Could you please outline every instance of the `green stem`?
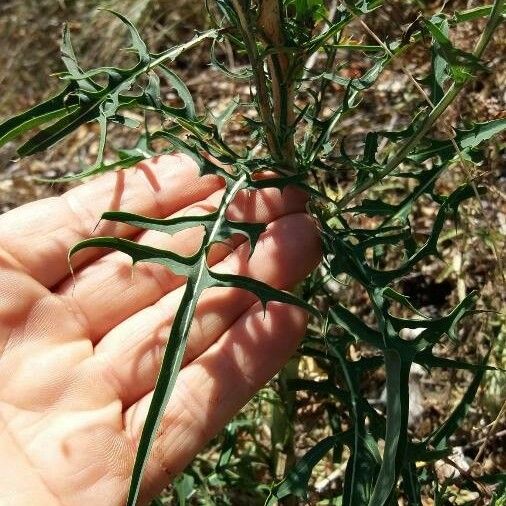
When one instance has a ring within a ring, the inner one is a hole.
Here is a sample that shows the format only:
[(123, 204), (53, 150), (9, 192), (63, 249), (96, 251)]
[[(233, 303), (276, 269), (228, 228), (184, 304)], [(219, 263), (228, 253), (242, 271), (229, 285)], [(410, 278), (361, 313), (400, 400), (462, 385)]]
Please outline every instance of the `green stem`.
[(226, 210), (246, 180), (246, 175), (242, 175), (224, 195), (220, 204), (216, 221), (200, 250), (202, 255), (199, 264), (195, 266), (194, 274), (188, 277), (182, 301), (188, 300), (187, 304), (180, 304), (174, 318), (168, 341), (146, 419), (141, 435), (132, 473), (127, 502), (127, 506), (136, 506), (144, 473), (148, 460), (149, 455), (153, 446), (162, 417), (175, 385), (185, 352), (190, 330), (199, 298), (206, 286), (207, 259), (206, 252), (215, 240), (225, 219)]
[[(288, 361), (280, 372), (278, 377), (279, 385), (279, 395), (281, 406), (279, 407), (275, 406), (273, 414), (273, 424), (277, 423), (281, 425), (284, 429), (282, 436), (282, 441), (273, 441), (274, 464), (277, 470), (280, 464), (284, 459), (283, 466), (283, 477), (286, 479), (288, 473), (293, 467), (296, 461), (294, 435), (294, 424), (296, 412), (295, 408), (296, 396), (295, 390), (290, 390), (288, 386), (289, 381), (298, 378), (298, 370), (300, 357), (297, 354)], [(280, 504), (284, 506), (294, 506), (297, 504), (295, 496), (289, 496), (280, 500)]]

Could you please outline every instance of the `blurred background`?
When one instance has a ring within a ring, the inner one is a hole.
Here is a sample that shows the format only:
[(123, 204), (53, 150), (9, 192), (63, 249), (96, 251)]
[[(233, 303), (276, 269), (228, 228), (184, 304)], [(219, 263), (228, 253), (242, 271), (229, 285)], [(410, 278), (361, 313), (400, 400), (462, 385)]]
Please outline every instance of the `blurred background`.
[[(3, 0), (0, 5), (0, 122), (57, 92), (61, 84), (53, 74), (63, 70), (59, 55), (59, 45), (63, 23), (69, 23), (76, 52), (84, 69), (101, 65), (127, 65), (132, 55), (121, 49), (128, 46), (127, 32), (111, 14), (97, 10), (99, 6), (118, 10), (134, 22), (153, 53), (185, 41), (209, 25), (203, 2), (192, 0)], [(496, 311), (468, 319), (460, 333), (461, 345), (449, 343), (441, 354), (476, 362), (494, 342), (491, 364), (506, 368), (506, 287), (498, 256), (503, 258), (506, 232), (506, 138), (494, 138), (486, 147), (486, 161), (472, 177), (489, 188), (480, 205), (472, 200), (464, 206), (459, 227), (444, 237), (441, 246), (443, 259), (424, 264), (415, 275), (404, 281), (403, 291), (415, 305), (435, 314), (442, 314), (474, 288), (481, 292), (480, 307)], [(212, 463), (218, 460), (224, 435), (212, 442), (177, 485), (201, 487), (190, 493), (195, 504), (261, 504), (266, 488), (275, 477), (267, 464), (272, 425), (269, 409), (275, 396), (275, 382), (259, 393), (238, 417), (234, 432), (235, 444), (247, 457), (247, 475), (241, 472), (227, 483), (216, 477)], [(13, 144), (0, 149), (0, 213), (32, 200), (64, 192), (71, 185), (38, 183), (37, 177), (52, 177), (75, 171), (93, 161), (97, 148), (97, 125), (86, 125), (50, 151), (20, 161), (14, 160)], [(337, 132), (350, 155), (361, 151), (366, 131), (383, 129), (396, 130), (406, 125), (420, 96), (402, 70), (406, 68), (419, 79), (429, 71), (428, 51), (423, 43), (406, 52), (383, 75)], [(506, 381), (502, 373), (489, 373), (464, 425), (458, 430), (454, 443), (461, 455), (460, 468), (477, 474), (506, 472), (506, 424), (503, 407)], [(506, 116), (506, 36), (504, 23), (484, 56), (494, 71), (473, 82), (451, 107), (444, 121), (461, 126)], [(440, 370), (429, 375), (423, 370), (413, 372), (412, 432), (421, 436), (431, 430), (458, 401), (470, 379), (468, 372)], [(209, 65), (209, 46), (205, 44), (178, 59), (174, 67), (187, 84), (201, 112), (222, 110), (234, 96), (248, 96), (248, 83), (232, 81)], [(384, 40), (399, 37), (420, 12), (436, 13), (443, 2), (401, 1), (393, 0), (367, 18), (368, 25)], [(324, 413), (327, 400), (301, 394), (297, 399), (297, 420), (294, 428), (297, 456), (302, 454), (329, 431)], [(324, 460), (310, 481), (315, 487), (309, 504), (325, 504), (342, 479), (343, 467)], [(483, 28), (483, 20), (460, 24), (453, 34), (453, 44), (469, 52)], [(352, 287), (335, 286), (335, 296), (366, 320), (368, 316), (362, 293)], [(359, 55), (343, 52), (343, 72), (350, 77), (361, 76), (370, 63)], [(364, 391), (381, 408), (384, 377), (378, 371), (364, 383)], [(458, 165), (440, 181), (440, 191), (452, 190), (467, 178)], [(431, 206), (419, 205), (412, 218), (421, 234), (436, 212)], [(136, 137), (118, 127), (111, 135), (113, 145), (125, 146)], [(230, 142), (241, 144), (246, 136), (239, 120), (227, 132)], [(300, 372), (316, 380), (319, 374), (313, 363), (304, 363)], [(472, 8), (479, 2), (458, 0), (449, 2), (451, 9)], [(359, 25), (351, 27), (356, 39), (368, 41), (368, 36)], [(231, 67), (237, 64), (232, 53), (221, 55)], [(336, 190), (336, 179), (326, 180), (330, 193)], [(480, 499), (469, 490), (468, 500), (480, 505)], [(244, 492), (244, 486), (254, 486), (251, 493)], [(336, 84), (335, 95), (343, 92)]]

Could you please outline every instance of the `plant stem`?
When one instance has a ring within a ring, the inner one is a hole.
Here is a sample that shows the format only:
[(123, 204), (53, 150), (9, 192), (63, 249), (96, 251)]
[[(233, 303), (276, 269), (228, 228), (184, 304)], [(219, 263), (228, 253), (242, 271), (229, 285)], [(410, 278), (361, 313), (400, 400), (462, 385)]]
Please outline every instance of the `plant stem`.
[(242, 5), (240, 0), (231, 0), (233, 6), (239, 21), (239, 28), (241, 32), (252, 68), (257, 97), (259, 108), (260, 118), (265, 127), (267, 144), (269, 150), (274, 159), (279, 162), (282, 158), (279, 145), (274, 122), (271, 113), (271, 106), (266, 81), (265, 73), (263, 69), (263, 62), (259, 60), (255, 41), (251, 31), (252, 27)]
[(504, 0), (495, 0), (489, 20), (480, 38), (473, 54), (478, 58), (481, 58), (484, 52), (492, 37), (494, 32), (501, 22), (504, 6)]
[(282, 21), (279, 0), (262, 0), (260, 4), (260, 12), (258, 22), (258, 26), (266, 43), (273, 51), (267, 58), (271, 83), (274, 120), (277, 131), (278, 142), (280, 146), (283, 164), (293, 173), (295, 169), (294, 124), (295, 120), (294, 109), (295, 83), (290, 71), (291, 61), (284, 48), (285, 44), (282, 27)]

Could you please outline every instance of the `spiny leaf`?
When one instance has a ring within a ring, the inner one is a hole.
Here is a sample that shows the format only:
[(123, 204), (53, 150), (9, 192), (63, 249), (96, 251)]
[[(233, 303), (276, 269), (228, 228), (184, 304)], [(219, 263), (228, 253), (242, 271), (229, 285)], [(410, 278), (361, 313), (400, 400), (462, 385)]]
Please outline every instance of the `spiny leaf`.
[(77, 97), (73, 94), (77, 88), (76, 84), (72, 82), (68, 84), (64, 90), (57, 95), (44, 102), (43, 102), (24, 112), (7, 120), (0, 125), (0, 146), (30, 130), (38, 127), (66, 115), (70, 115), (78, 108)]
[(69, 76), (75, 81), (79, 81), (79, 88), (87, 92), (95, 92), (99, 91), (99, 86), (88, 77), (84, 77), (84, 73), (78, 63), (71, 40), (69, 28), (65, 23), (63, 31), (60, 49), (62, 61), (67, 69)]
[[(431, 91), (430, 96), (432, 103), (436, 104), (441, 100), (444, 95), (445, 89), (444, 90), (445, 84), (449, 77), (447, 70), (448, 68), (448, 63), (443, 57), (438, 49), (437, 42), (431, 46), (432, 66), (432, 72), (430, 76), (430, 89)], [(447, 20), (443, 18), (439, 24), (435, 25), (440, 29), (444, 36), (448, 37), (449, 31), (449, 24)]]
[(403, 361), (396, 350), (388, 349), (384, 351), (386, 368), (387, 387), (387, 422), (385, 440), (385, 449), (380, 470), (368, 503), (371, 506), (385, 506), (397, 480), (399, 469), (399, 463), (404, 457), (403, 450), (407, 443), (407, 436), (406, 432), (409, 400), (407, 388), (409, 373), (409, 364)]
[(409, 309), (423, 318), (429, 318), (414, 307), (410, 301), (409, 297), (406, 296), (396, 291), (390, 287), (386, 287), (382, 292), (383, 296), (399, 303), (403, 306)]
[(384, 348), (384, 343), (381, 334), (367, 326), (363, 321), (340, 304), (337, 304), (329, 309), (329, 315), (331, 322), (335, 323), (345, 330), (358, 341), (362, 340), (367, 342), (380, 349)]
[(150, 58), (147, 46), (134, 25), (130, 21), (129, 19), (120, 13), (111, 9), (103, 8), (101, 10), (109, 12), (121, 20), (128, 30), (131, 38), (132, 43), (132, 47), (137, 53), (139, 57), (139, 63), (145, 64), (149, 62)]
[(481, 17), (486, 17), (490, 16), (493, 8), (493, 4), (479, 6), (461, 11), (454, 12), (453, 19), (454, 23), (458, 23), (470, 21), (477, 19)]
[(352, 207), (345, 210), (347, 212), (352, 212), (364, 214), (368, 216), (374, 216), (383, 215), (387, 216), (392, 214), (397, 208), (397, 206), (383, 201), (378, 199), (364, 199), (359, 206)]
[(500, 369), (489, 365), (471, 363), (464, 361), (451, 359), (434, 355), (431, 346), (421, 353), (417, 354), (414, 361), (427, 369), (436, 368), (434, 367), (453, 369), (469, 370), (475, 372), (484, 369), (488, 371), (496, 371)]
[(371, 68), (366, 71), (362, 77), (358, 78), (347, 78), (331, 73), (325, 73), (320, 76), (352, 90), (362, 91), (368, 88), (377, 80), (379, 76), (391, 59), (390, 55), (385, 55), (378, 59)]
[[(459, 403), (445, 422), (428, 437), (426, 442), (438, 448), (444, 443), (451, 434), (453, 434), (458, 427), (459, 423), (467, 413), (470, 406), (476, 396), (479, 387), (487, 367), (483, 367), (477, 371), (472, 381), (468, 387), (464, 395)], [(486, 365), (490, 352), (488, 353), (483, 362), (483, 365)]]
[[(114, 211), (104, 213), (101, 219), (125, 223), (140, 228), (160, 231), (171, 235), (183, 230), (196, 227), (204, 227), (209, 234), (220, 216), (218, 211), (199, 216), (185, 216), (176, 218), (162, 219), (151, 218), (135, 214), (123, 212)], [(260, 235), (266, 230), (266, 225), (261, 223), (254, 223), (236, 222), (226, 219), (224, 219), (218, 233), (214, 236), (216, 242), (224, 241), (236, 233), (246, 236), (250, 243), (252, 251), (255, 247)]]
[(417, 351), (423, 351), (427, 346), (431, 346), (437, 343), (443, 335), (448, 335), (453, 340), (457, 340), (456, 332), (456, 328), (461, 319), (468, 314), (470, 309), (475, 305), (477, 297), (476, 292), (472, 292), (464, 298), (448, 315), (442, 318), (429, 321), (421, 321), (419, 327), (426, 327), (424, 331), (413, 341), (411, 342), (411, 346)]
[[(475, 195), (472, 185), (462, 185), (449, 196), (444, 198), (435, 220), (433, 228), (429, 237), (423, 245), (415, 252), (398, 268), (389, 270), (380, 270), (370, 267), (365, 260), (363, 249), (359, 246), (352, 246), (333, 233), (334, 249), (337, 255), (331, 262), (331, 267), (334, 277), (343, 271), (359, 280), (367, 286), (373, 286), (384, 287), (409, 272), (419, 261), (428, 256), (438, 254), (437, 244), (446, 220), (448, 216), (454, 216), (460, 204), (465, 200)], [(485, 191), (480, 187), (479, 192)]]
[(192, 267), (200, 257), (198, 253), (190, 257), (184, 257), (172, 252), (137, 243), (126, 239), (111, 237), (97, 237), (84, 240), (72, 247), (69, 252), (69, 258), (79, 251), (86, 248), (93, 247), (111, 248), (127, 254), (131, 257), (134, 264), (140, 262), (150, 262), (160, 264), (168, 268), (177, 275), (190, 275), (192, 271)]
[(337, 444), (349, 440), (350, 433), (343, 433), (338, 435), (330, 436), (322, 440), (312, 447), (295, 465), (289, 472), (285, 479), (273, 487), (266, 501), (265, 506), (273, 506), (279, 500), (290, 495), (294, 495), (303, 498), (307, 498), (307, 485), (313, 469), (316, 464)]
[[(199, 217), (199, 224), (207, 228), (200, 250), (190, 257), (182, 257), (177, 254), (118, 238), (95, 238), (84, 241), (73, 248), (70, 255), (88, 246), (112, 247), (129, 254), (134, 262), (147, 261), (159, 263), (167, 267), (177, 274), (187, 275), (186, 287), (172, 325), (168, 342), (144, 427), (141, 436), (132, 475), (127, 505), (132, 506), (136, 504), (144, 471), (155, 439), (157, 430), (175, 384), (186, 346), (195, 310), (201, 293), (207, 288), (219, 286), (242, 288), (254, 293), (260, 300), (264, 308), (270, 300), (298, 305), (318, 316), (318, 311), (310, 305), (290, 294), (277, 290), (262, 282), (240, 276), (213, 272), (208, 268), (206, 255), (209, 246), (218, 240), (227, 238), (233, 233), (239, 232), (248, 235), (253, 246), (263, 225), (259, 224), (235, 223), (226, 219), (225, 212), (229, 204), (243, 187), (247, 178), (246, 173), (236, 177), (226, 174), (226, 189), (218, 210), (210, 216)], [(130, 224), (171, 233), (198, 225), (195, 217), (184, 217), (166, 220), (152, 219), (127, 213), (113, 212), (104, 216)]]
[[(456, 134), (454, 140), (461, 152), (467, 152), (478, 147), (483, 142), (502, 132), (506, 129), (506, 118), (499, 119), (481, 123), (476, 123), (469, 129), (456, 129)], [(455, 148), (453, 144), (450, 140), (442, 140), (430, 139), (427, 146), (422, 146), (413, 153), (410, 158), (419, 162), (422, 162), (432, 157), (437, 156), (444, 160), (448, 160), (455, 156)]]
[(203, 287), (201, 277), (188, 278), (184, 293), (174, 319), (151, 402), (141, 436), (133, 469), (127, 502), (127, 506), (136, 506), (142, 479), (152, 446), (156, 437), (158, 428), (172, 392), (174, 388), (177, 376), (182, 362), (195, 309)]
[(219, 134), (221, 135), (223, 131), (224, 127), (235, 111), (240, 104), (239, 97), (234, 97), (229, 103), (221, 113), (216, 117), (215, 122), (216, 127)]
[(492, 137), (500, 133), (506, 129), (506, 118), (499, 119), (481, 123), (475, 123), (471, 129), (465, 130), (462, 129), (457, 131), (457, 142), (462, 149), (471, 149), (480, 145), (483, 141), (488, 140)]
[(148, 105), (152, 105), (156, 109), (160, 109), (170, 117), (183, 118), (192, 121), (197, 120), (196, 115), (194, 101), (188, 89), (182, 80), (174, 72), (164, 65), (158, 65), (157, 70), (168, 82), (176, 92), (185, 105), (181, 108), (166, 106), (161, 99), (160, 82), (156, 73), (151, 71), (148, 86), (145, 91), (145, 96), (148, 101)]
[(221, 62), (217, 56), (216, 53), (217, 40), (214, 40), (211, 49), (210, 61), (212, 66), (221, 72), (229, 78), (236, 80), (248, 80), (252, 78), (253, 74), (250, 68), (246, 67), (242, 67), (241, 69), (233, 71), (226, 67), (226, 65)]
[[(18, 153), (22, 156), (27, 156), (42, 151), (53, 145), (74, 131), (80, 126), (88, 122), (101, 118), (113, 117), (119, 107), (133, 101), (132, 97), (120, 96), (121, 92), (129, 90), (135, 80), (135, 76), (130, 76), (125, 72), (120, 72), (121, 80), (116, 82), (111, 78), (108, 84), (99, 91), (90, 93), (85, 96), (79, 95), (79, 102), (77, 107), (73, 107), (71, 112), (52, 125), (46, 128), (37, 134), (19, 148)], [(79, 93), (83, 93), (82, 89)]]
[[(46, 149), (58, 142), (84, 124), (93, 121), (98, 121), (100, 126), (99, 152), (95, 164), (80, 175), (60, 178), (64, 180), (88, 176), (116, 167), (115, 163), (107, 165), (103, 163), (103, 157), (108, 121), (121, 121), (118, 109), (135, 107), (148, 108), (153, 106), (154, 80), (138, 95), (127, 94), (141, 76), (154, 67), (159, 67), (159, 70), (176, 90), (184, 102), (184, 109), (172, 108), (161, 104), (164, 113), (173, 117), (196, 121), (194, 107), (187, 89), (175, 74), (162, 65), (164, 61), (173, 60), (183, 51), (209, 37), (213, 38), (217, 36), (217, 30), (210, 30), (195, 37), (187, 43), (171, 48), (163, 53), (150, 56), (135, 27), (121, 14), (111, 11), (125, 23), (131, 35), (133, 46), (139, 56), (139, 62), (131, 69), (102, 67), (84, 73), (80, 68), (71, 44), (69, 32), (65, 28), (62, 43), (62, 56), (69, 72), (61, 76), (72, 81), (65, 90), (56, 97), (0, 125), (0, 145), (35, 127), (46, 125), (56, 119), (57, 121), (46, 127), (18, 148), (18, 155), (27, 156)], [(92, 76), (103, 74), (107, 80), (107, 84), (100, 86), (93, 81)]]
[(436, 51), (448, 64), (449, 70), (453, 79), (457, 82), (464, 82), (475, 70), (484, 70), (485, 68), (478, 58), (474, 55), (466, 52), (453, 46), (445, 33), (445, 23), (438, 24), (439, 18), (435, 17), (435, 23), (430, 20), (425, 20), (424, 23), (429, 32), (437, 43), (434, 47)]
[(321, 316), (320, 312), (313, 306), (287, 292), (284, 292), (273, 288), (269, 285), (260, 281), (246, 277), (237, 275), (217, 273), (213, 271), (209, 271), (209, 275), (216, 282), (215, 286), (241, 288), (249, 291), (257, 296), (261, 303), (265, 312), (268, 301), (274, 301), (281, 302), (298, 306), (306, 310), (319, 319)]

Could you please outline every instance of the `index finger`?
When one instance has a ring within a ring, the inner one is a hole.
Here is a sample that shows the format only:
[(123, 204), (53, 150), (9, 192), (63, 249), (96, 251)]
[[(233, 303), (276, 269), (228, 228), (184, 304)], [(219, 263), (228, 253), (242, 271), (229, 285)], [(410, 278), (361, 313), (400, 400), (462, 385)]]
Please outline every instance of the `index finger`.
[[(135, 229), (120, 223), (104, 222), (97, 226), (103, 212), (110, 210), (119, 210), (156, 217), (164, 217), (207, 197), (224, 185), (218, 176), (199, 177), (197, 165), (189, 157), (182, 155), (159, 156), (141, 163), (136, 168), (107, 174), (73, 189), (58, 197), (49, 198), (27, 204), (0, 216), (0, 247), (16, 260), (14, 268), (21, 268), (46, 287), (53, 287), (69, 273), (67, 258), (69, 249), (83, 239), (100, 235), (114, 235), (120, 237), (130, 237), (139, 232)], [(84, 250), (71, 262), (76, 267), (106, 252), (102, 250)]]

